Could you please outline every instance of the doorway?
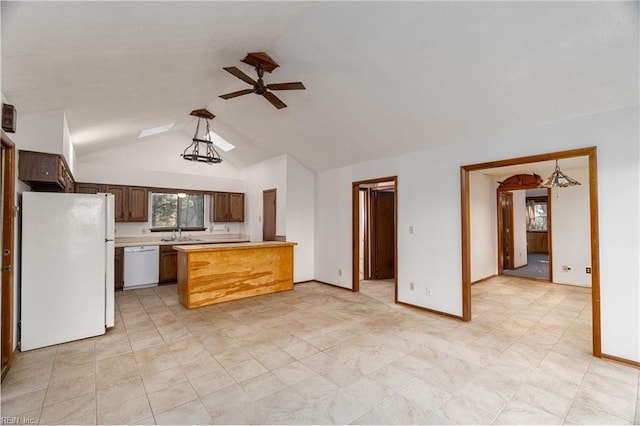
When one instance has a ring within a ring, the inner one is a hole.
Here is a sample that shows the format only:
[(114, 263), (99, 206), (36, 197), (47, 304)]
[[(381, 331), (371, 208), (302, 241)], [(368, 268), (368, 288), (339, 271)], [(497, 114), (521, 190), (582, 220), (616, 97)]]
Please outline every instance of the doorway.
[[(552, 217), (551, 210), (552, 204), (551, 189), (536, 187), (532, 189), (518, 189), (507, 192), (498, 190), (500, 200), (497, 212), (498, 232), (498, 238), (502, 245), (502, 250), (498, 249), (498, 275), (506, 275), (549, 282), (553, 282), (552, 233)], [(516, 247), (519, 249), (519, 254), (524, 255), (516, 259), (514, 252)], [(519, 222), (514, 233), (514, 216)], [(518, 210), (514, 213), (514, 195), (517, 201), (516, 205)]]
[(602, 357), (601, 342), (600, 293), (599, 239), (598, 220), (597, 165), (597, 151), (596, 147), (585, 148), (531, 156), (464, 166), (460, 167), (461, 179), (462, 254), (462, 317), (464, 321), (471, 321), (472, 317), (471, 306), (471, 251), (470, 228), (471, 224), (470, 203), (470, 181), (469, 176), (471, 172), (494, 168), (512, 166), (577, 157), (588, 157), (589, 189), (589, 215), (591, 270), (592, 340), (593, 356)]
[(1, 311), (0, 315), (2, 323), (1, 328), (1, 377), (3, 381), (13, 360), (14, 346), (13, 323), (14, 313), (14, 253), (15, 231), (15, 145), (2, 131), (1, 135), (0, 172), (0, 195), (0, 205), (2, 249), (1, 296), (0, 307)]
[(360, 280), (386, 282), (393, 285), (393, 301), (397, 303), (397, 177), (390, 177), (357, 182), (352, 183), (352, 232), (352, 288), (354, 292), (360, 291)]
[(381, 189), (372, 187), (370, 201), (371, 199), (370, 220), (371, 226), (369, 232), (371, 236), (369, 249), (371, 262), (371, 279), (377, 280), (390, 279), (395, 279), (395, 188), (389, 188)]
[(263, 241), (276, 241), (276, 232), (277, 224), (276, 220), (277, 204), (277, 189), (263, 190)]

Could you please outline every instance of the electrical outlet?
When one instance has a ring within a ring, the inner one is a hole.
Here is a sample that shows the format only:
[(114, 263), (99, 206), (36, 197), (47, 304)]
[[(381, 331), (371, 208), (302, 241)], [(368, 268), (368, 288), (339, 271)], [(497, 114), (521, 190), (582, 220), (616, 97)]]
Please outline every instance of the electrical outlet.
[(591, 267), (586, 267), (586, 272), (587, 274), (591, 274), (592, 272), (592, 271)]
[(410, 282), (409, 285), (411, 291), (415, 290), (414, 289), (414, 283), (412, 282)]
[(343, 273), (342, 268), (339, 268), (338, 271), (338, 275), (341, 276), (342, 276)]
[(431, 296), (432, 294), (432, 289), (429, 287), (427, 287), (426, 290), (426, 295)]
[(409, 234), (415, 234), (415, 227), (413, 226), (409, 226)]
[(564, 272), (568, 272), (572, 269), (568, 266), (564, 265), (562, 267), (562, 271)]
[(143, 235), (146, 234), (147, 229), (146, 231), (146, 229), (142, 229), (141, 232)]

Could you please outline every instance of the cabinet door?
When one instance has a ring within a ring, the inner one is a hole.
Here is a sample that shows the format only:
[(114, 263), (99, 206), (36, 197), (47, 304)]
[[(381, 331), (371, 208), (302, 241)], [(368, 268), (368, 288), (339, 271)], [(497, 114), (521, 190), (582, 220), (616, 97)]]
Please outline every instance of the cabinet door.
[(148, 192), (147, 188), (141, 187), (128, 187), (128, 216), (127, 221), (132, 222), (146, 222), (148, 219)]
[(225, 222), (229, 221), (230, 217), (229, 212), (229, 193), (221, 192), (215, 192), (213, 198), (213, 222)]
[(115, 248), (114, 263), (114, 284), (115, 290), (123, 290), (123, 283), (124, 261), (123, 263), (124, 255), (124, 248), (120, 247)]
[(159, 283), (173, 283), (177, 282), (177, 252), (169, 246), (160, 246), (159, 267)]
[(126, 187), (122, 186), (117, 186), (105, 185), (105, 191), (114, 195), (114, 214), (116, 222), (126, 222), (128, 218), (127, 216), (128, 208), (126, 201)]
[(229, 209), (230, 221), (235, 222), (244, 222), (244, 193), (229, 193)]
[(95, 194), (102, 192), (105, 192), (104, 185), (91, 183), (77, 183), (76, 186), (76, 193), (80, 193)]
[(65, 192), (70, 193), (76, 192), (75, 191), (75, 183), (71, 175), (67, 170), (65, 176)]

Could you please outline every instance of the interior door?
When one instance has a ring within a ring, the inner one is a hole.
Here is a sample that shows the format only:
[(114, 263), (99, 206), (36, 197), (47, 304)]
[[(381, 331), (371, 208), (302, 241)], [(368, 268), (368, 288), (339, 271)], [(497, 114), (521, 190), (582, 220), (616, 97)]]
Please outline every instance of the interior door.
[(272, 189), (263, 191), (263, 241), (276, 241), (276, 189)]
[(513, 194), (506, 192), (501, 192), (500, 195), (500, 226), (501, 233), (500, 237), (502, 244), (502, 249), (501, 253), (502, 257), (502, 269), (514, 269), (513, 246), (514, 242), (513, 241)]
[(395, 257), (395, 193), (392, 191), (372, 191), (373, 196), (372, 211), (373, 243), (373, 262), (374, 269), (373, 274), (375, 279), (390, 279), (395, 278), (395, 265), (394, 261)]

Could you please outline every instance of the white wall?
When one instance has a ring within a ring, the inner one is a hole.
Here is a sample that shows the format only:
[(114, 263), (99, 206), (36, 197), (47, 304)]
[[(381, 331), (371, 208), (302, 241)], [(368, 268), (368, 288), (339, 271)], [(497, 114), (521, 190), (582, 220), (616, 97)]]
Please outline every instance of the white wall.
[(294, 249), (294, 281), (299, 282), (314, 279), (314, 210), (315, 174), (289, 155), (281, 155), (250, 166), (244, 169), (247, 187), (247, 214), (245, 218), (246, 230), (252, 241), (262, 241), (263, 190), (276, 189), (276, 234), (286, 236), (286, 240), (299, 243)]
[(212, 165), (184, 160), (180, 155), (192, 141), (180, 131), (169, 134), (140, 139), (131, 144), (93, 154), (78, 155), (76, 159), (76, 171), (74, 175), (77, 182), (90, 182), (200, 190), (242, 192), (246, 189), (242, 171), (227, 161)]
[[(244, 233), (244, 223), (231, 222), (227, 223), (214, 223), (210, 221), (210, 212), (212, 207), (211, 200), (212, 196), (204, 195), (204, 226), (207, 228), (203, 231), (192, 231), (184, 232), (182, 236), (190, 235), (196, 238), (200, 235), (236, 235)], [(135, 237), (145, 236), (164, 237), (171, 236), (173, 232), (158, 232), (150, 233), (152, 220), (151, 215), (152, 202), (151, 197), (148, 197), (148, 204), (149, 220), (146, 222), (119, 222), (115, 224), (115, 229), (116, 237)], [(222, 225), (222, 229), (214, 229), (214, 225)]]
[(72, 175), (74, 175), (75, 171), (76, 154), (71, 135), (69, 130), (68, 125), (67, 119), (65, 114), (63, 114), (63, 120), (62, 149), (62, 153), (66, 160)]
[(246, 230), (252, 241), (262, 241), (262, 233), (263, 195), (263, 191), (272, 189), (276, 189), (276, 235), (287, 235), (287, 155), (282, 155), (261, 162), (245, 168), (245, 174), (247, 189), (247, 214), (245, 218)]
[[(565, 169), (561, 167), (562, 171), (571, 177), (579, 181), (582, 185), (564, 188), (553, 188), (551, 198), (552, 231), (553, 283), (568, 284), (590, 287), (592, 275), (586, 273), (586, 267), (591, 267), (590, 215), (589, 200), (589, 178), (588, 169)], [(567, 266), (571, 269), (563, 272), (563, 266)]]
[(286, 236), (288, 241), (299, 243), (294, 249), (294, 282), (306, 281), (314, 279), (314, 229), (315, 207), (315, 174), (295, 159), (287, 155), (287, 193)]
[(514, 227), (513, 231), (514, 247), (514, 268), (516, 268), (527, 265), (527, 243), (526, 224), (527, 220), (526, 203), (526, 190), (518, 190), (516, 191), (512, 191), (513, 197), (513, 222)]
[[(640, 184), (639, 135), (639, 107), (626, 109), (480, 138), (456, 145), (325, 171), (317, 174), (316, 210), (315, 275), (317, 279), (345, 287), (351, 287), (351, 182), (398, 174), (399, 231), (398, 240), (398, 300), (404, 302), (457, 315), (462, 314), (460, 227), (460, 166), (465, 165), (591, 146), (598, 146), (598, 172), (600, 229), (602, 348), (604, 353), (640, 362), (639, 254), (640, 246), (638, 188)], [(416, 235), (408, 235), (408, 225), (416, 226)], [(432, 296), (426, 296), (424, 289), (431, 286)], [(409, 291), (409, 281), (415, 282), (415, 291)], [(344, 271), (342, 278), (336, 273), (340, 266)]]
[(19, 149), (58, 154), (64, 155), (64, 132), (65, 118), (64, 111), (59, 110), (58, 110), (23, 115), (19, 115), (16, 129), (16, 133), (12, 134), (11, 138)]
[[(146, 186), (150, 187), (214, 191), (245, 192), (246, 186), (242, 172), (226, 160), (219, 164), (205, 164), (183, 160), (180, 155), (192, 141), (180, 131), (170, 134), (140, 139), (131, 144), (94, 154), (90, 154), (76, 157), (76, 169), (74, 176), (77, 182), (87, 182)], [(208, 229), (202, 232), (189, 232), (195, 237), (200, 234), (244, 234), (244, 224), (236, 223), (225, 223), (225, 230), (213, 230), (213, 223), (209, 222), (210, 198), (205, 196), (205, 225)], [(116, 223), (116, 233), (117, 237), (149, 235), (148, 230), (151, 226), (151, 217), (147, 223)], [(153, 236), (164, 236), (170, 233), (154, 233)]]
[(497, 274), (497, 226), (496, 195), (496, 184), (495, 179), (480, 172), (471, 172), (469, 181), (470, 225), (471, 263), (471, 283)]

